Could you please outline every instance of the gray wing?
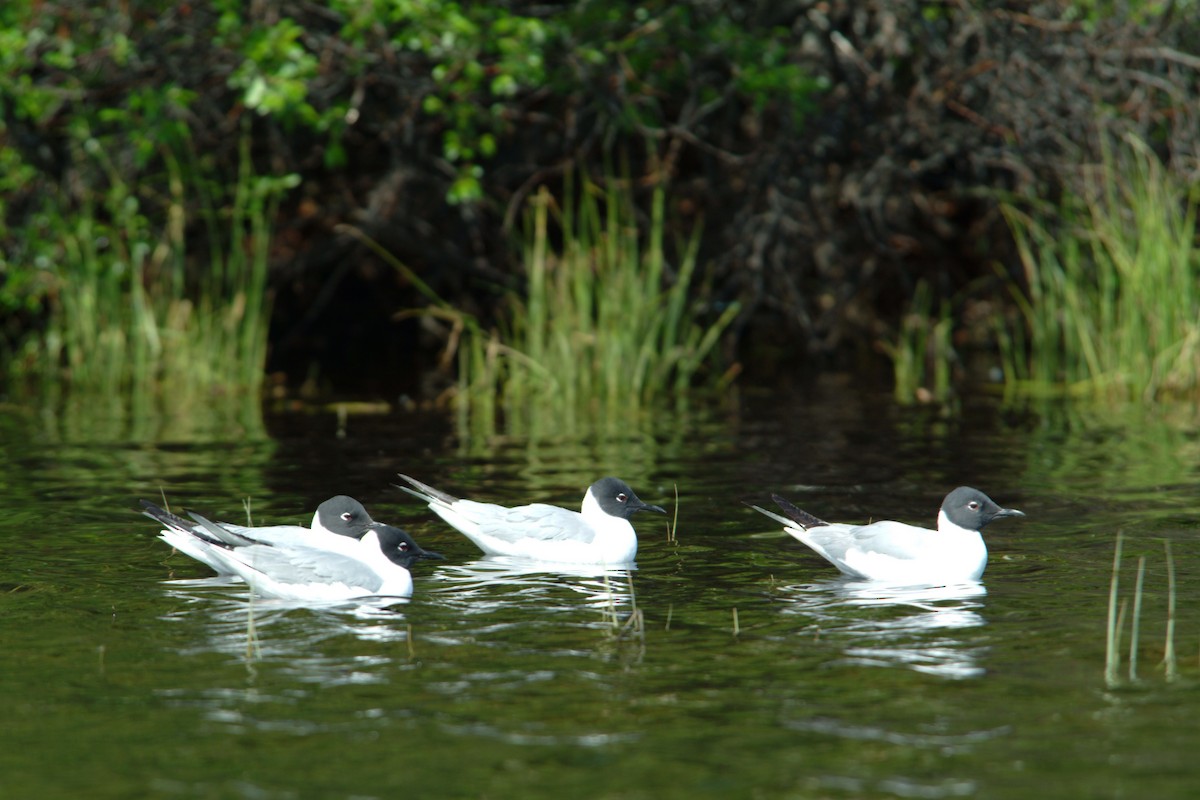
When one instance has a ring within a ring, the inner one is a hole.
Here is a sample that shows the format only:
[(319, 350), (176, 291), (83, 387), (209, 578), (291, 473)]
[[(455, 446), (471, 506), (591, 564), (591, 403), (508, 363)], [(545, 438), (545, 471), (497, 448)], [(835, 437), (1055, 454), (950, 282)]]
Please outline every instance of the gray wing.
[(802, 541), (808, 542), (833, 558), (843, 561), (850, 550), (873, 552), (899, 559), (913, 559), (925, 554), (928, 546), (926, 539), (931, 532), (914, 526), (892, 521), (882, 521), (868, 525), (858, 526), (842, 524), (829, 524), (804, 531)]
[(383, 586), (383, 579), (372, 569), (353, 557), (322, 549), (302, 546), (280, 547), (263, 544), (253, 544), (236, 548), (231, 557), (281, 583), (298, 584), (319, 583), (340, 583), (376, 592)]
[(479, 525), (481, 534), (505, 541), (532, 540), (549, 541), (571, 541), (590, 544), (595, 537), (595, 530), (587, 524), (579, 513), (555, 506), (541, 503), (512, 508), (493, 506), (490, 513), (480, 516)]
[(267, 526), (254, 528), (221, 522), (215, 523), (195, 512), (189, 511), (189, 515), (198, 523), (192, 530), (204, 538), (232, 547), (239, 548), (258, 543), (299, 547), (305, 546), (314, 533), (309, 529), (292, 525)]

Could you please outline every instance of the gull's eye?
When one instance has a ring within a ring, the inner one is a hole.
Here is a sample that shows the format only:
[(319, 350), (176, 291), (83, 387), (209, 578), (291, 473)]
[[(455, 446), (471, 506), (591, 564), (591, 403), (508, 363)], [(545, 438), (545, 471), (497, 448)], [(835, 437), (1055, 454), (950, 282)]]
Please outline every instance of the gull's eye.
[(973, 511), (977, 511), (981, 508), (981, 504), (977, 501), (970, 501), (967, 505), (968, 509)]
[(626, 493), (621, 492), (616, 495), (616, 500), (621, 503), (625, 503), (627, 501), (628, 497)]
[(348, 522), (352, 520), (353, 516), (352, 512), (344, 512), (340, 515), (341, 519)]
[(398, 549), (403, 552), (409, 551), (409, 545), (403, 541), (398, 544)]

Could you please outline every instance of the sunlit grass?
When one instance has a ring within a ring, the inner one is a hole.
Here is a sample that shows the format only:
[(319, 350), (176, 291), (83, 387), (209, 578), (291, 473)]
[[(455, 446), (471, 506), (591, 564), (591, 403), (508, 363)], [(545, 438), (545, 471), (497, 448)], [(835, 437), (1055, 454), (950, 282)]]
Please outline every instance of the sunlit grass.
[[(678, 246), (679, 262), (669, 265), (665, 245), (665, 190), (655, 190), (648, 227), (640, 229), (630, 196), (613, 180), (606, 191), (586, 181), (577, 191), (568, 183), (561, 207), (544, 188), (531, 202), (523, 251), (527, 282), (524, 297), (512, 297), (497, 342), (484, 342), (467, 362), (467, 374), (463, 376), (464, 401), (472, 406), (497, 400), (511, 426), (537, 427), (535, 408), (549, 403), (565, 413), (568, 425), (575, 415), (617, 418), (667, 399), (685, 397), (739, 308), (730, 304), (708, 324), (696, 320), (702, 315), (692, 306), (700, 232)], [(560, 249), (551, 244), (561, 235)]]
[(1057, 206), (1024, 211), (1010, 205), (1004, 208), (1024, 268), (1026, 289), (1012, 287), (1023, 325), (1002, 332), (1001, 347), (1009, 387), (1011, 391), (1125, 399), (1194, 397), (1200, 388), (1200, 285), (1200, 252), (1196, 245), (1196, 207), (1188, 186), (1170, 174), (1144, 143), (1131, 139), (1105, 157), (1080, 194), (1066, 193)]
[[(1029, 207), (1003, 206), (1023, 269), (1023, 282), (1008, 281), (1018, 311), (1013, 319), (997, 318), (994, 327), (1007, 396), (1094, 398), (1141, 401), (1166, 398), (1195, 398), (1200, 391), (1200, 256), (1196, 235), (1196, 189), (1170, 173), (1143, 142), (1132, 138), (1106, 152), (1103, 161), (1091, 170), (1077, 192), (1066, 191), (1056, 204), (1042, 203)], [(951, 370), (956, 358), (951, 339), (951, 322), (945, 302), (936, 310), (927, 284), (920, 283), (894, 337), (880, 346), (892, 361), (897, 402), (944, 401), (951, 393)]]
[[(53, 283), (45, 327), (27, 339), (9, 366), (10, 375), (19, 382), (105, 398), (128, 398), (134, 406), (198, 404), (218, 395), (257, 393), (263, 383), (270, 309), (267, 281), (270, 230), (278, 198), (295, 180), (261, 177), (251, 171), (248, 137), (243, 139), (241, 172), (232, 187), (217, 186), (192, 163), (184, 163), (193, 153), (164, 148), (167, 196), (154, 199), (165, 203), (165, 221), (157, 228), (144, 211), (147, 190), (124, 178), (97, 140), (86, 139), (77, 154), (92, 161), (106, 180), (78, 208), (48, 203), (32, 236), (38, 236), (39, 265)], [(187, 245), (188, 225), (207, 235), (208, 264), (189, 263)], [(188, 209), (200, 205), (203, 220), (187, 220)]]
[(616, 431), (637, 429), (636, 418), (654, 409), (682, 407), (698, 389), (719, 390), (732, 380), (735, 370), (719, 373), (712, 368), (717, 344), (740, 310), (735, 302), (716, 309), (706, 304), (711, 289), (701, 283), (698, 268), (699, 230), (672, 250), (678, 257), (672, 262), (664, 242), (666, 193), (661, 187), (654, 192), (648, 221), (639, 220), (629, 188), (613, 179), (606, 189), (586, 181), (577, 187), (568, 179), (561, 204), (544, 187), (529, 201), (522, 250), (525, 287), (505, 297), (497, 312), (495, 328), (486, 331), (477, 319), (444, 303), (407, 268), (390, 258), (434, 304), (420, 313), (447, 325), (448, 352), (457, 354), (458, 380), (455, 405), (464, 439), (478, 440), (500, 432), (520, 436), (571, 433), (600, 426)]

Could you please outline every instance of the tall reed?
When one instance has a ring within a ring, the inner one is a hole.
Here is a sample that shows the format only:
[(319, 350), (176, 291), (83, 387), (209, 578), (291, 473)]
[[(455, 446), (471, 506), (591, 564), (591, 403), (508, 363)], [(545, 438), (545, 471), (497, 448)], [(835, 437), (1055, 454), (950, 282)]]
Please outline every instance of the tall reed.
[[(1118, 531), (1115, 544), (1108, 601), (1106, 631), (1105, 683), (1110, 689), (1124, 685), (1120, 674), (1121, 660), (1121, 639), (1129, 603), (1128, 598), (1120, 600), (1120, 576), (1124, 536)], [(1167, 682), (1177, 681), (1179, 675), (1175, 647), (1176, 587), (1174, 564), (1169, 540), (1164, 540), (1164, 546), (1167, 571), (1167, 612), (1163, 659), (1161, 663)], [(1140, 555), (1137, 562), (1130, 629), (1127, 682), (1134, 685), (1139, 679), (1138, 667), (1142, 610), (1145, 582), (1146, 558)]]
[(1010, 390), (1133, 399), (1195, 395), (1200, 388), (1200, 285), (1200, 253), (1196, 241), (1196, 206), (1187, 186), (1171, 175), (1144, 143), (1128, 138), (1120, 149), (1107, 151), (1099, 168), (1088, 177), (1079, 193), (1067, 192), (1056, 207), (1042, 206), (1026, 212), (1008, 204), (1004, 209), (1024, 268), (1026, 289), (1011, 287), (1021, 311), (1023, 329), (1004, 331), (1000, 343)]
[[(65, 201), (47, 207), (41, 218), (41, 263), (53, 280), (52, 302), (44, 330), (27, 340), (9, 369), (15, 377), (69, 385), (70, 390), (142, 398), (159, 392), (176, 404), (222, 393), (255, 393), (263, 382), (270, 308), (267, 286), (270, 227), (279, 198), (296, 179), (256, 176), (251, 167), (248, 136), (242, 136), (240, 173), (229, 189), (201, 173), (188, 142), (162, 150), (167, 189), (151, 219), (146, 191), (120, 173), (96, 138), (84, 138), (77, 154), (97, 168), (104, 181), (74, 209)], [(190, 221), (206, 236), (209, 263), (191, 270), (186, 240)], [(189, 207), (200, 206), (201, 220), (188, 220)]]
[(951, 370), (956, 357), (952, 341), (952, 322), (949, 305), (945, 300), (941, 303), (936, 318), (933, 313), (932, 292), (927, 282), (921, 280), (917, 285), (894, 340), (881, 342), (879, 346), (892, 362), (894, 383), (893, 394), (899, 404), (909, 404), (913, 402), (945, 402), (951, 397)]
[(460, 405), (469, 415), (487, 418), (499, 407), (510, 430), (529, 433), (544, 425), (563, 430), (588, 419), (628, 420), (630, 416), (668, 400), (682, 402), (702, 373), (717, 387), (729, 377), (706, 371), (718, 341), (739, 310), (735, 303), (711, 314), (696, 305), (707, 292), (696, 285), (699, 230), (677, 246), (678, 260), (671, 264), (664, 245), (666, 192), (660, 187), (654, 191), (647, 227), (639, 227), (631, 192), (612, 180), (605, 189), (585, 180), (577, 189), (568, 179), (561, 206), (544, 187), (530, 202), (523, 248), (526, 282), (524, 293), (509, 297), (494, 334), (474, 337), (460, 353)]

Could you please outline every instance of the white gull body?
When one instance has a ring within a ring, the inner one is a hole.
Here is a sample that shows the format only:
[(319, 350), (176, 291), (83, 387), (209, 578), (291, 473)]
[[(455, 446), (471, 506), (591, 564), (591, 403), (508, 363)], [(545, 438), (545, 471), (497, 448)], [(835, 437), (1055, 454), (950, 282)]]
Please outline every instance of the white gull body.
[[(222, 522), (214, 523), (229, 532), (254, 537), (260, 533), (275, 541), (295, 536), (299, 542), (309, 541), (308, 533), (318, 533), (324, 536), (336, 535), (359, 539), (372, 527), (381, 524), (374, 521), (360, 502), (349, 496), (337, 495), (321, 503), (313, 516), (311, 528), (295, 525), (281, 525), (258, 527), (251, 527)], [(193, 559), (202, 562), (221, 575), (238, 575), (229, 567), (226, 559), (214, 556), (210, 549), (197, 542), (196, 537), (174, 536), (173, 547)], [(198, 522), (186, 520), (142, 499), (143, 513), (166, 526), (191, 531), (199, 535), (205, 527)]]
[(782, 516), (756, 506), (751, 507), (784, 525), (784, 530), (819, 554), (845, 574), (858, 578), (903, 585), (942, 585), (978, 580), (983, 574), (987, 561), (987, 549), (980, 532), (994, 518), (1025, 515), (1016, 509), (1001, 508), (983, 493), (970, 487), (958, 487), (947, 495), (938, 514), (938, 528), (933, 530), (894, 521), (883, 521), (862, 525), (826, 522), (798, 508), (778, 495), (771, 496), (787, 516)]
[(628, 518), (638, 511), (647, 510), (665, 513), (661, 507), (643, 503), (626, 483), (613, 477), (599, 479), (588, 489), (579, 512), (541, 503), (510, 507), (456, 498), (408, 476), (400, 475), (411, 487), (398, 487), (426, 502), (431, 510), (477, 545), (486, 554), (560, 563), (617, 565), (632, 562), (637, 554), (637, 535)]
[(373, 596), (409, 597), (414, 587), (408, 567), (419, 558), (441, 558), (438, 554), (423, 550), (404, 530), (372, 521), (360, 538), (346, 535), (333, 535), (326, 529), (308, 529), (298, 526), (245, 527), (214, 523), (193, 512), (191, 523), (144, 500), (145, 513), (165, 526), (159, 535), (168, 544), (225, 574), (235, 575), (246, 581), (261, 596), (309, 602), (334, 602)]

